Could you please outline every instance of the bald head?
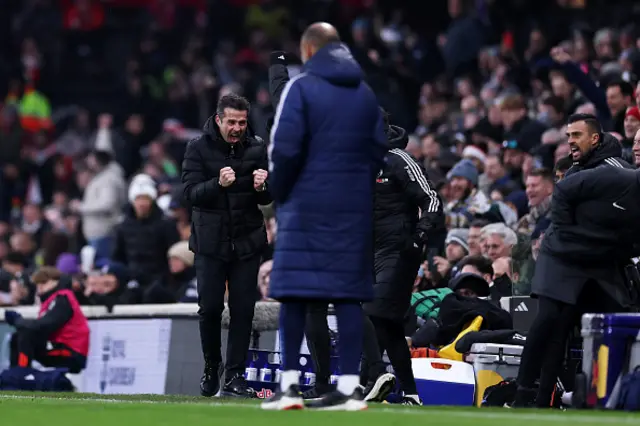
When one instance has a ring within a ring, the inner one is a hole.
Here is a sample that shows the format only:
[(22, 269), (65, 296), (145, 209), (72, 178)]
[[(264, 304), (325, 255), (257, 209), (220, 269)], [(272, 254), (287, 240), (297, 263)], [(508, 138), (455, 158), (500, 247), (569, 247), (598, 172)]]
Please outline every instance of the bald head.
[(302, 35), (301, 42), (301, 56), (303, 61), (305, 62), (319, 50), (331, 43), (340, 42), (340, 38), (338, 32), (335, 27), (330, 24), (323, 22), (318, 22), (309, 26)]

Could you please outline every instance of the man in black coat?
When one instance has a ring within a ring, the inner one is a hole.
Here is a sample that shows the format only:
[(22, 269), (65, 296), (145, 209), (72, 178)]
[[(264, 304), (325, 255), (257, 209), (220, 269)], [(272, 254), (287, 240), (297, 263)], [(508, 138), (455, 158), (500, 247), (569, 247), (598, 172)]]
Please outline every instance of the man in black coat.
[(632, 168), (632, 166), (622, 159), (622, 146), (618, 140), (609, 134), (603, 133), (601, 125), (595, 116), (587, 114), (575, 114), (569, 117), (567, 124), (567, 131), (568, 141), (570, 148), (570, 154), (574, 162), (572, 167), (565, 172), (565, 176), (605, 164), (613, 167)]
[(267, 186), (268, 155), (266, 146), (261, 139), (248, 134), (248, 116), (250, 105), (246, 99), (233, 94), (222, 97), (218, 103), (216, 113), (204, 126), (204, 135), (189, 142), (184, 157), (182, 176), (185, 199), (192, 207), (192, 232), (188, 247), (194, 252), (198, 291), (201, 341), (205, 364), (204, 374), (201, 383), (201, 393), (205, 396), (214, 396), (220, 388), (218, 371), (221, 360), (221, 315), (224, 308), (225, 285), (228, 280), (229, 306), (231, 318), (225, 368), (225, 381), (222, 390), (222, 396), (254, 397), (255, 393), (247, 384), (243, 376), (251, 333), (260, 256), (268, 242), (263, 217), (257, 205), (266, 205), (272, 202)]
[[(136, 176), (130, 185), (128, 193), (129, 203), (125, 208), (123, 221), (115, 227), (114, 246), (111, 260), (126, 265), (132, 276), (143, 288), (147, 288), (156, 280), (169, 275), (169, 271), (166, 254), (170, 247), (180, 239), (175, 223), (165, 217), (162, 211), (156, 202), (157, 192), (155, 183), (150, 176), (142, 174)], [(141, 297), (141, 289), (131, 292)]]
[[(405, 397), (405, 404), (415, 405), (419, 404), (411, 366), (410, 355), (404, 335), (404, 319), (409, 307), (414, 282), (421, 262), (424, 247), (438, 254), (442, 251), (446, 235), (445, 220), (440, 199), (422, 168), (413, 157), (404, 151), (408, 141), (405, 129), (391, 125), (386, 119), (385, 128), (389, 141), (389, 148), (386, 166), (379, 172), (376, 182), (374, 213), (374, 230), (375, 246), (374, 265), (375, 271), (374, 300), (364, 304), (364, 311), (374, 325), (380, 350), (386, 350)], [(366, 396), (368, 400), (382, 401), (386, 395), (377, 393), (374, 386)]]
[[(637, 219), (640, 213), (640, 174), (603, 160), (599, 166), (566, 176), (555, 187), (551, 212), (551, 224), (545, 233), (537, 261), (532, 287), (533, 296), (539, 298), (538, 314), (528, 334), (517, 381), (518, 387), (515, 405), (522, 407), (530, 406), (549, 407), (552, 391), (561, 368), (567, 340), (574, 325), (585, 312), (613, 312), (626, 310), (637, 302), (633, 289), (629, 288), (624, 277), (624, 268), (635, 254), (634, 245), (640, 238), (640, 223)], [(534, 390), (534, 382), (540, 376), (539, 391)]]

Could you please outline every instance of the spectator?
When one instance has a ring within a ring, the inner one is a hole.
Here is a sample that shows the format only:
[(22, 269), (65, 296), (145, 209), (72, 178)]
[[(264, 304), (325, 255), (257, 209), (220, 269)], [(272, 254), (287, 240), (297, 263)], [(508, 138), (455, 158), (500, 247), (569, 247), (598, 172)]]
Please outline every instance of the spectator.
[(483, 256), (477, 255), (470, 255), (465, 257), (459, 262), (458, 266), (460, 273), (472, 273), (481, 276), (485, 281), (490, 282), (493, 280), (494, 274), (492, 263), (490, 260)]
[(640, 168), (640, 130), (637, 131), (635, 135), (633, 143), (633, 149), (632, 147), (633, 153), (634, 163), (636, 168)]
[(38, 247), (42, 245), (44, 235), (51, 230), (51, 225), (43, 216), (39, 206), (32, 204), (26, 204), (22, 210), (22, 221), (19, 227), (33, 237), (34, 242)]
[(27, 264), (31, 267), (35, 265), (35, 258), (37, 247), (31, 235), (23, 231), (19, 231), (12, 234), (10, 238), (10, 246), (11, 250), (20, 254), (25, 257)]
[(634, 105), (634, 90), (632, 85), (625, 81), (621, 80), (614, 80), (607, 85), (606, 92), (606, 100), (610, 113), (614, 121), (613, 131), (624, 134), (625, 126), (624, 128), (625, 115), (627, 108)]
[(180, 239), (174, 223), (164, 218), (162, 212), (156, 203), (157, 193), (155, 183), (148, 175), (136, 175), (129, 187), (129, 203), (125, 210), (125, 219), (115, 228), (115, 245), (111, 259), (116, 262), (126, 265), (133, 276), (144, 286), (169, 275), (169, 267), (166, 256), (169, 249)]
[(189, 250), (188, 241), (181, 241), (172, 245), (167, 252), (167, 256), (170, 275), (161, 277), (155, 282), (150, 287), (145, 293), (143, 303), (193, 303), (197, 302), (197, 281), (195, 276), (194, 261), (194, 254)]
[(88, 111), (84, 109), (80, 109), (75, 115), (73, 124), (56, 140), (57, 151), (63, 155), (71, 157), (78, 157), (83, 153), (87, 151), (91, 148), (90, 143), (91, 132), (90, 125), (90, 119)]
[(92, 173), (92, 177), (84, 192), (83, 202), (70, 206), (82, 215), (82, 231), (89, 244), (96, 250), (96, 257), (100, 259), (109, 257), (112, 249), (113, 241), (113, 231), (121, 216), (121, 209), (124, 203), (124, 197), (125, 185), (121, 171), (117, 166), (108, 152), (104, 151), (93, 151), (87, 159), (87, 164)]
[(537, 223), (542, 217), (546, 217), (550, 211), (551, 201), (554, 185), (554, 179), (551, 171), (544, 169), (534, 169), (526, 179), (526, 193), (528, 201), (529, 213), (523, 216), (517, 224), (516, 228), (517, 232), (528, 236), (532, 233)]
[(554, 180), (556, 183), (563, 179), (566, 172), (568, 170), (572, 167), (573, 163), (571, 157), (564, 157), (559, 160), (556, 164), (554, 171)]
[(480, 213), (489, 210), (490, 206), (489, 199), (481, 192), (476, 189), (478, 182), (478, 172), (474, 164), (469, 160), (462, 160), (453, 167), (447, 176), (451, 189), (451, 196), (452, 200), (445, 206), (445, 211), (448, 227), (458, 228), (467, 227), (472, 220), (475, 213)]
[(496, 223), (485, 226), (482, 231), (484, 241), (483, 255), (494, 261), (501, 257), (510, 257), (513, 248), (517, 242), (517, 237), (514, 231), (510, 229), (503, 223)]
[(450, 279), (457, 271), (456, 264), (465, 256), (469, 254), (469, 247), (468, 242), (469, 230), (462, 228), (455, 228), (449, 230), (445, 240), (445, 257), (434, 256), (433, 260), (439, 276), (441, 283), (439, 286), (446, 286)]
[(467, 238), (469, 255), (474, 256), (481, 255), (483, 242), (482, 241), (482, 228), (483, 228), (490, 223), (483, 219), (477, 219), (472, 221), (469, 228), (469, 233)]

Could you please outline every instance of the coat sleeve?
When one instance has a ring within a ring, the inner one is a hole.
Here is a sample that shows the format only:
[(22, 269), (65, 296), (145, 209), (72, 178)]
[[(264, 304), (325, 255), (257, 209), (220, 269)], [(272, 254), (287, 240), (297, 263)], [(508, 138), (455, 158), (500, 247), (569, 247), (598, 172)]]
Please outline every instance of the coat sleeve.
[(111, 255), (111, 260), (124, 264), (128, 264), (125, 245), (124, 239), (122, 233), (122, 223), (115, 228), (114, 244)]
[(197, 148), (197, 143), (200, 139), (194, 139), (188, 143), (184, 156), (181, 179), (184, 187), (184, 199), (191, 205), (195, 207), (203, 207), (213, 202), (220, 193), (220, 187), (217, 180), (219, 178), (207, 179), (204, 169), (204, 161)]
[(58, 295), (49, 310), (42, 316), (36, 319), (21, 319), (16, 323), (16, 327), (18, 330), (25, 329), (42, 334), (43, 336), (47, 336), (59, 329), (73, 317), (73, 310), (67, 296), (63, 295)]
[[(270, 190), (269, 178), (268, 176), (265, 187), (266, 189), (257, 193), (257, 200), (259, 205), (269, 205), (273, 200)], [(258, 164), (258, 168), (264, 170), (268, 170), (269, 166), (269, 162), (267, 149), (265, 144), (263, 142), (261, 146), (263, 151), (261, 158)]]
[(82, 214), (93, 215), (107, 214), (113, 211), (119, 203), (118, 201), (119, 197), (117, 188), (113, 181), (111, 181), (97, 189), (99, 196), (92, 199), (90, 203), (85, 201), (80, 205), (80, 211)]
[(269, 91), (271, 98), (272, 108), (277, 109), (285, 87), (289, 80), (289, 76), (288, 71), (286, 66), (282, 64), (275, 64), (270, 66), (268, 71), (269, 85)]
[(305, 151), (307, 128), (305, 116), (303, 94), (301, 88), (301, 80), (306, 74), (300, 74), (288, 82), (285, 87), (277, 109), (274, 124), (271, 130), (271, 142), (269, 146), (269, 186), (271, 195), (276, 203), (282, 203), (287, 200), (291, 192), (301, 170)]
[(386, 158), (389, 148), (388, 139), (384, 130), (384, 119), (382, 113), (378, 107), (377, 119), (373, 131), (374, 146), (372, 158), (374, 169), (373, 168), (374, 176), (373, 174), (374, 180), (376, 174), (386, 165)]
[(420, 208), (420, 219), (417, 226), (418, 233), (421, 240), (428, 241), (432, 238), (438, 240), (444, 231), (446, 234), (445, 225), (445, 221), (442, 203), (438, 194), (431, 186), (424, 170), (414, 159), (410, 154), (400, 150), (393, 150), (393, 161), (392, 168), (394, 177), (400, 184), (404, 192), (414, 205)]

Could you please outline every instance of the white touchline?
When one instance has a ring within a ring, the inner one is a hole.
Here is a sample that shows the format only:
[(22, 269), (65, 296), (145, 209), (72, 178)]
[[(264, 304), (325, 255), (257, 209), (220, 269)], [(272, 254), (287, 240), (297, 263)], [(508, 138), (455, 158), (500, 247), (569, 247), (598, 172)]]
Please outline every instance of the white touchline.
[[(369, 413), (385, 413), (418, 416), (426, 416), (433, 414), (451, 417), (466, 418), (484, 418), (500, 420), (527, 421), (545, 421), (553, 423), (583, 422), (592, 424), (603, 423), (615, 425), (623, 425), (632, 424), (637, 425), (640, 421), (640, 416), (631, 414), (618, 417), (614, 416), (598, 415), (593, 416), (583, 415), (534, 413), (530, 411), (524, 412), (508, 409), (504, 409), (505, 412), (489, 411), (481, 408), (473, 411), (455, 411), (455, 408), (445, 410), (438, 408), (432, 409), (428, 407), (416, 408), (394, 408), (379, 404), (369, 404), (370, 410), (360, 412), (355, 415), (365, 415)], [(15, 399), (60, 401), (86, 403), (159, 404), (193, 405), (200, 406), (245, 408), (252, 409), (260, 409), (259, 405), (237, 403), (233, 402), (183, 401), (125, 400), (113, 398), (66, 398), (58, 397), (0, 394), (0, 399)]]

